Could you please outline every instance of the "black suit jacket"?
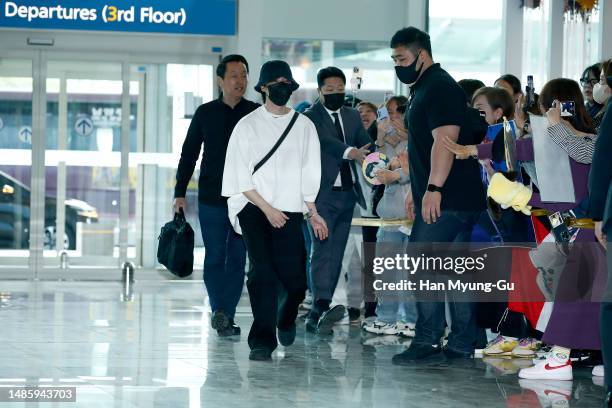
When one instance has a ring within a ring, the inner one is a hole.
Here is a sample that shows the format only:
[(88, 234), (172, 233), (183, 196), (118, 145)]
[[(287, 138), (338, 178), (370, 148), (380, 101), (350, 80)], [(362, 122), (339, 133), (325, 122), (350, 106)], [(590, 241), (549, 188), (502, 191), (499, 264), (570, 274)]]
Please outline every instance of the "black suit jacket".
[[(320, 141), (322, 170), (321, 183), (317, 202), (331, 198), (332, 187), (339, 174), (341, 165), (343, 161), (343, 154), (349, 146), (359, 148), (371, 142), (371, 140), (362, 124), (358, 110), (342, 106), (340, 110), (346, 144), (338, 139), (335, 126), (331, 117), (320, 101), (304, 113), (315, 124)], [(360, 186), (357, 181), (353, 186), (357, 201), (362, 208), (366, 208), (365, 200)], [(355, 161), (349, 160), (355, 180), (358, 180), (356, 172), (362, 170)]]
[(609, 159), (612, 152), (612, 108), (609, 101), (607, 111), (600, 126), (598, 138), (595, 148), (594, 153), (589, 180), (589, 215), (596, 220), (603, 220), (603, 229), (608, 234), (612, 234), (612, 160)]

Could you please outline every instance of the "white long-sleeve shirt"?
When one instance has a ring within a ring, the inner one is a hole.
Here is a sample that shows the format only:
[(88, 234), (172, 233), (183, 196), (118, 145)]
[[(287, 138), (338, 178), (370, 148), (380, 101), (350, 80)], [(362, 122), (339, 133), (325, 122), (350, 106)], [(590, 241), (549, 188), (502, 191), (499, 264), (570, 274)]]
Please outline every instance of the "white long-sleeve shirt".
[(305, 202), (314, 202), (320, 188), (321, 170), (320, 145), (315, 125), (305, 115), (299, 115), (287, 137), (265, 164), (253, 175), (254, 166), (270, 151), (290, 122), (295, 112), (292, 110), (284, 115), (271, 114), (263, 105), (240, 120), (233, 130), (228, 146), (223, 174), (222, 195), (228, 197), (228, 216), (236, 232), (241, 233), (237, 214), (250, 202), (243, 193), (254, 189), (272, 206), (281, 211), (307, 213)]

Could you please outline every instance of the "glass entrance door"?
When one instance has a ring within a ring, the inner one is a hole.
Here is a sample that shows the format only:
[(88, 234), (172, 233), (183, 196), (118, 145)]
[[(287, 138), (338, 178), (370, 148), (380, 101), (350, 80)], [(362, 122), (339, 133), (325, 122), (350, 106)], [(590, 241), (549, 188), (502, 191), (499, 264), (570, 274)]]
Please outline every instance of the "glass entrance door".
[[(193, 113), (199, 104), (207, 102), (217, 95), (213, 66), (219, 60), (216, 55), (180, 60), (145, 61), (131, 64), (127, 56), (79, 55), (37, 51), (27, 54), (25, 59), (0, 57), (0, 274), (8, 267), (20, 267), (29, 271), (27, 277), (20, 272), (10, 274), (10, 278), (21, 277), (92, 279), (118, 279), (120, 263), (127, 260), (142, 268), (154, 270), (159, 266), (156, 261), (157, 236), (162, 225), (172, 217), (171, 206), (174, 181), (182, 144)], [(190, 190), (192, 202), (188, 216), (196, 232), (196, 268), (200, 268), (203, 258), (197, 213), (197, 164)]]
[(31, 187), (32, 139), (33, 133), (33, 60), (27, 59), (0, 58), (0, 267), (4, 268), (27, 267), (30, 255)]
[(122, 136), (122, 99), (123, 93), (122, 66), (120, 62), (93, 62), (49, 59), (46, 64), (46, 98), (47, 116), (45, 158), (45, 209), (44, 248), (45, 266), (52, 268), (85, 267), (117, 267), (119, 263), (120, 195), (121, 140)]
[[(96, 62), (49, 59), (46, 64), (47, 131), (45, 153), (46, 196), (54, 198), (45, 207), (45, 237), (44, 262), (46, 270), (67, 268), (67, 274), (76, 278), (86, 275), (102, 278), (101, 273), (117, 277), (119, 264), (126, 260), (148, 270), (156, 270), (157, 236), (162, 225), (172, 218), (171, 205), (176, 171), (184, 138), (192, 116), (198, 105), (210, 101), (217, 93), (214, 82), (212, 57), (209, 63), (153, 63), (127, 64), (123, 62)], [(204, 257), (197, 215), (196, 184), (191, 184), (193, 202), (187, 215), (196, 232), (196, 268), (200, 268)], [(123, 122), (125, 106), (129, 109), (128, 124)], [(122, 197), (128, 200), (122, 212)], [(194, 178), (198, 178), (197, 165)]]

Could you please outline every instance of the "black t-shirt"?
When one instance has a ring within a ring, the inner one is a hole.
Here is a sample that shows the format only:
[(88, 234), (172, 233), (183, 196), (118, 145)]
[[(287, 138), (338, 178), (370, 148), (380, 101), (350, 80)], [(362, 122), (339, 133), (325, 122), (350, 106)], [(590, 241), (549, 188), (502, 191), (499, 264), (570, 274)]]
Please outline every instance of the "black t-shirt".
[[(411, 88), (411, 100), (405, 119), (409, 133), (408, 148), (411, 182), (415, 207), (420, 208), (423, 196), (427, 188), (431, 167), (431, 152), (433, 144), (432, 130), (442, 126), (451, 125), (461, 126), (458, 144), (473, 144), (473, 132), (468, 115), (468, 109), (465, 102), (465, 94), (453, 78), (438, 64), (434, 64), (424, 72), (417, 82)], [(475, 159), (459, 160), (455, 159), (447, 179), (442, 188), (441, 208), (446, 210), (465, 211), (473, 211), (484, 210), (486, 206), (484, 187), (481, 181), (479, 165)]]
[(221, 196), (222, 181), (227, 147), (231, 134), (238, 121), (259, 107), (258, 103), (243, 99), (233, 108), (225, 103), (219, 98), (198, 107), (194, 114), (183, 145), (176, 176), (175, 197), (185, 197), (188, 184), (192, 176), (202, 145), (204, 149), (202, 157), (198, 187), (198, 196), (199, 202), (211, 205), (224, 205), (228, 198)]

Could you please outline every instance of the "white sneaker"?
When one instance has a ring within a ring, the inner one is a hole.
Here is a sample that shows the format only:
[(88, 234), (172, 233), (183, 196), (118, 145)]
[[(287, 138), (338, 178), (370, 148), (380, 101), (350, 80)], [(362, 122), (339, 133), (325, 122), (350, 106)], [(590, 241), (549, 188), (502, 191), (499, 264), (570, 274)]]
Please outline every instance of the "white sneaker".
[(416, 332), (415, 331), (415, 324), (411, 323), (409, 323), (397, 322), (396, 326), (398, 331), (398, 334), (402, 337), (411, 337), (409, 338), (415, 337)]
[(396, 324), (390, 324), (383, 322), (379, 321), (375, 321), (370, 325), (366, 325), (362, 328), (366, 331), (370, 333), (385, 335), (397, 335), (399, 332)]
[(592, 371), (592, 375), (598, 377), (604, 377), (604, 366), (602, 365), (598, 365), (594, 367)]
[(365, 318), (361, 321), (361, 325), (360, 326), (364, 331), (366, 326), (370, 326), (376, 321), (376, 317), (374, 316), (366, 318)]
[(541, 380), (548, 380), (571, 381), (573, 377), (572, 365), (570, 360), (561, 364), (553, 358), (549, 358), (539, 363), (532, 367), (519, 370), (519, 377), (524, 379)]

